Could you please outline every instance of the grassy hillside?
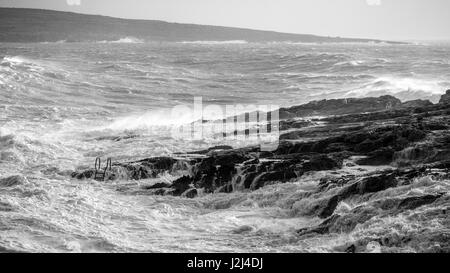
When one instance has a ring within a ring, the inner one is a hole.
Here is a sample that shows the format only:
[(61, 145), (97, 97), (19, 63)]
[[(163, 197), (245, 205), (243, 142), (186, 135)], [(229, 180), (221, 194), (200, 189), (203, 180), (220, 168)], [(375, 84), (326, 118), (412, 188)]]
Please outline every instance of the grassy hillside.
[(274, 41), (310, 42), (366, 42), (374, 40), (351, 39), (282, 33), (225, 27), (187, 24), (170, 23), (162, 21), (148, 20), (132, 20), (93, 15), (88, 15), (65, 12), (46, 10), (30, 9), (0, 8), (0, 42), (37, 42), (65, 40), (71, 42), (117, 40), (126, 37), (134, 37), (148, 41), (186, 41), (209, 40), (219, 41), (230, 40), (245, 40), (251, 42)]

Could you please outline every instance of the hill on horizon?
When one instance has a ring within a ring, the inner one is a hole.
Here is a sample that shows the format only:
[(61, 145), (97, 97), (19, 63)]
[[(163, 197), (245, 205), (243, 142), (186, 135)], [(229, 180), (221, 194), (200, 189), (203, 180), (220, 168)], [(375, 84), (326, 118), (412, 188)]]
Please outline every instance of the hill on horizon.
[(13, 8), (0, 8), (0, 42), (54, 42), (64, 40), (68, 42), (115, 41), (128, 37), (132, 37), (146, 41), (167, 41), (171, 42), (184, 41), (219, 41), (242, 40), (250, 42), (278, 42), (282, 41), (312, 43), (369, 42), (387, 42), (380, 40), (331, 37), (326, 37), (313, 35), (282, 33), (278, 32), (227, 27), (190, 24), (172, 23), (162, 21), (150, 20), (123, 19), (97, 15), (91, 15), (49, 10)]

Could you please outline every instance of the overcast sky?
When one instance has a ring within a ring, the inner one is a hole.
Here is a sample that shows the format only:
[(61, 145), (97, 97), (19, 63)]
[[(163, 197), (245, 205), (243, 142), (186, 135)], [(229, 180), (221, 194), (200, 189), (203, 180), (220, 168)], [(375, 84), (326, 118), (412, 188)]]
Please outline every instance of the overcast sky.
[(296, 33), (332, 36), (405, 40), (450, 40), (450, 0), (0, 0), (0, 7), (21, 7), (51, 9), (112, 16), (126, 18), (163, 20), (173, 22), (228, 26)]

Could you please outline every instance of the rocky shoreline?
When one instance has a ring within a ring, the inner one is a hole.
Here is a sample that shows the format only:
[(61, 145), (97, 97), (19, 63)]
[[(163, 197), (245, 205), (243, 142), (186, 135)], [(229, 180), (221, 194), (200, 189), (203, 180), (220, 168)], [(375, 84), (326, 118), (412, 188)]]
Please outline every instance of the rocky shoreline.
[[(357, 252), (367, 248), (369, 243), (379, 247), (396, 248), (406, 248), (412, 251), (437, 252), (450, 252), (450, 221), (448, 217), (450, 178), (450, 89), (437, 104), (420, 100), (403, 102), (391, 96), (375, 98), (328, 100), (318, 101), (295, 107), (280, 109), (280, 145), (274, 152), (261, 152), (258, 146), (235, 149), (227, 146), (213, 147), (207, 150), (194, 152), (182, 156), (150, 158), (133, 162), (113, 163), (112, 171), (108, 173), (107, 179), (112, 180), (124, 178), (132, 180), (155, 178), (168, 173), (178, 177), (171, 181), (142, 186), (142, 190), (149, 194), (177, 196), (192, 198), (209, 193), (229, 193), (239, 191), (255, 191), (263, 187), (279, 183), (301, 183), (303, 176), (316, 172), (326, 172), (314, 188), (298, 195), (291, 208), (298, 216), (322, 218), (319, 225), (298, 230), (298, 237), (340, 233), (361, 232), (366, 224), (368, 230), (379, 221), (385, 221), (394, 217), (413, 217), (419, 231), (382, 235), (374, 233), (337, 247), (336, 251)], [(92, 179), (95, 171), (90, 169), (73, 172), (71, 176), (76, 179)], [(421, 222), (430, 221), (441, 227), (440, 233)], [(327, 116), (323, 118), (305, 119), (312, 116)]]

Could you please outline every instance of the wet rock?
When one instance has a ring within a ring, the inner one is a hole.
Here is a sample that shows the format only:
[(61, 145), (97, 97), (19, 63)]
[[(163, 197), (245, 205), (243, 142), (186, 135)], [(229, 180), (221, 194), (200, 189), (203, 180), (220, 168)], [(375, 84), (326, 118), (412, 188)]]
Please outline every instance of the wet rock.
[(157, 183), (153, 185), (147, 186), (143, 186), (143, 189), (150, 190), (156, 189), (167, 188), (171, 187), (171, 184), (162, 182), (161, 183)]
[(396, 127), (380, 128), (374, 131), (370, 131), (366, 132), (364, 141), (357, 143), (352, 150), (358, 153), (370, 153), (385, 147), (391, 146), (396, 151), (406, 148), (408, 145), (410, 143), (422, 140), (426, 137), (427, 133), (411, 126), (403, 126), (401, 127)]
[(134, 162), (130, 163), (132, 164), (135, 163), (139, 163), (139, 165), (148, 167), (149, 168), (158, 172), (166, 171), (170, 171), (173, 167), (178, 161), (179, 160), (169, 157), (156, 157), (154, 158), (149, 158)]
[(199, 163), (194, 166), (193, 171), (193, 178), (196, 188), (204, 188), (206, 193), (211, 193), (229, 184), (237, 172), (236, 167), (238, 164), (242, 164), (250, 160), (256, 159), (252, 155), (247, 153), (242, 150), (233, 150), (229, 151), (223, 151), (214, 153), (206, 158), (202, 159)]
[(84, 170), (86, 171), (77, 172), (73, 172), (71, 175), (72, 178), (75, 178), (79, 180), (88, 179), (90, 179), (94, 177), (95, 171), (93, 170)]
[(410, 210), (415, 209), (422, 206), (430, 204), (434, 202), (438, 199), (442, 197), (444, 193), (436, 195), (426, 195), (413, 197), (409, 197), (402, 200), (398, 206), (398, 209), (406, 210)]
[(319, 210), (318, 216), (321, 218), (326, 218), (332, 215), (338, 205), (339, 201), (339, 196), (334, 196), (330, 198), (325, 200), (322, 207)]
[(193, 198), (197, 197), (198, 193), (197, 189), (193, 188), (192, 188), (190, 189), (189, 189), (182, 194), (181, 197), (190, 198), (192, 199)]
[(397, 165), (402, 167), (416, 164), (422, 162), (427, 162), (430, 158), (432, 162), (433, 161), (437, 160), (436, 156), (438, 153), (437, 149), (431, 145), (427, 144), (423, 145), (416, 145), (394, 153), (393, 160)]
[(314, 124), (312, 121), (308, 120), (301, 120), (295, 119), (292, 119), (288, 120), (284, 120), (280, 122), (280, 130), (282, 131), (292, 129), (297, 129), (304, 128), (310, 126)]
[(356, 161), (357, 164), (362, 165), (370, 165), (374, 166), (381, 165), (387, 165), (391, 164), (394, 158), (395, 151), (393, 148), (389, 147), (384, 147), (379, 149), (368, 154), (367, 157)]
[(297, 231), (297, 233), (299, 236), (303, 236), (309, 234), (315, 233), (316, 234), (326, 234), (330, 232), (330, 227), (332, 227), (335, 223), (341, 216), (337, 215), (334, 215), (324, 221), (319, 225), (315, 227), (309, 228), (304, 228)]
[(409, 108), (413, 108), (426, 107), (433, 106), (433, 104), (431, 101), (427, 100), (423, 100), (417, 99), (419, 100), (414, 100), (405, 102), (401, 104), (401, 107)]
[[(159, 177), (162, 173), (171, 173), (177, 170), (183, 170), (186, 175), (170, 183), (160, 183), (144, 188), (153, 194), (160, 195), (182, 196), (188, 198), (195, 198), (200, 191), (206, 193), (230, 193), (237, 190), (256, 190), (271, 184), (292, 182), (309, 172), (334, 170), (321, 179), (317, 188), (298, 195), (299, 200), (291, 200), (292, 209), (296, 214), (326, 219), (321, 225), (311, 228), (306, 232), (326, 233), (331, 232), (350, 232), (356, 225), (361, 224), (380, 214), (393, 214), (427, 204), (432, 204), (434, 200), (442, 200), (433, 195), (421, 197), (396, 198), (387, 200), (383, 203), (370, 202), (364, 203), (377, 193), (394, 187), (410, 185), (418, 177), (429, 175), (435, 178), (444, 178), (450, 167), (448, 159), (450, 153), (449, 116), (449, 107), (443, 104), (432, 105), (427, 101), (412, 101), (404, 103), (390, 96), (378, 98), (335, 100), (326, 100), (281, 110), (281, 130), (291, 130), (282, 136), (277, 150), (270, 152), (261, 152), (258, 146), (236, 149), (229, 146), (218, 146), (203, 150), (185, 154), (181, 160), (169, 157), (150, 158), (139, 161), (113, 164), (127, 175), (123, 177), (136, 180)], [(364, 156), (354, 163), (370, 166), (389, 165), (397, 167), (409, 167), (395, 170), (366, 173), (370, 168), (360, 169), (355, 168), (338, 171), (343, 165), (344, 160), (354, 156)], [(81, 179), (92, 178), (95, 173), (91, 170), (73, 173), (73, 177)], [(305, 121), (298, 118), (307, 115), (328, 115), (334, 115), (327, 118)], [(304, 128), (313, 124), (318, 126)], [(355, 206), (354, 202), (364, 204)], [(360, 170), (360, 174), (352, 174)]]
[(309, 160), (301, 164), (301, 167), (304, 172), (314, 171), (331, 170), (337, 168), (341, 168), (343, 163), (342, 160), (339, 160), (333, 159), (326, 155), (322, 154), (323, 155), (316, 155), (312, 156)]
[(342, 115), (354, 113), (358, 113), (371, 112), (389, 109), (401, 105), (401, 101), (395, 97), (389, 96), (383, 96), (378, 98), (360, 98), (338, 99), (315, 101), (302, 105), (289, 108), (284, 108), (280, 109), (280, 117), (284, 119), (289, 118), (317, 115)]
[(332, 216), (340, 202), (357, 195), (362, 196), (366, 194), (373, 193), (385, 190), (389, 188), (397, 186), (397, 181), (394, 173), (389, 173), (385, 174), (381, 174), (374, 174), (370, 176), (354, 179), (350, 176), (346, 178), (323, 179), (319, 184), (318, 189), (314, 194), (319, 195), (338, 186), (342, 187), (336, 191), (336, 189), (332, 195), (320, 198), (313, 199), (308, 201), (309, 204), (305, 203), (299, 203), (302, 207), (302, 215), (317, 216), (320, 218), (326, 218)]
[(242, 226), (238, 228), (233, 230), (232, 233), (237, 234), (242, 234), (252, 232), (254, 229), (254, 227), (247, 225), (243, 225), (245, 226)]
[[(204, 150), (189, 152), (186, 154), (194, 154), (201, 155), (205, 155), (212, 152), (219, 151), (228, 150), (232, 150), (233, 148), (233, 147), (226, 145), (218, 145), (220, 146), (215, 146)], [(179, 154), (181, 153), (176, 153)]]
[(432, 204), (444, 196), (444, 193), (432, 195), (432, 194), (427, 195), (410, 197), (379, 200), (367, 204), (361, 205), (342, 215), (332, 215), (335, 207), (336, 200), (329, 202), (328, 210), (321, 214), (321, 218), (329, 217), (317, 226), (299, 230), (297, 234), (304, 235), (314, 233), (322, 234), (331, 233), (348, 233), (354, 230), (357, 225), (365, 223), (376, 216), (393, 216), (397, 214), (402, 213), (408, 210), (413, 210), (425, 205)]
[(297, 143), (285, 142), (281, 143), (275, 154), (281, 155), (284, 154), (319, 153), (344, 152), (360, 154), (364, 155), (384, 148), (389, 147), (396, 151), (402, 150), (412, 143), (422, 140), (426, 137), (427, 133), (423, 130), (418, 129), (411, 125), (405, 125), (401, 126), (386, 126), (378, 128), (374, 130), (369, 130), (365, 129), (351, 134), (345, 134), (338, 136), (322, 139), (317, 141)]
[(395, 174), (391, 173), (385, 174), (377, 174), (367, 177), (362, 178), (350, 185), (346, 186), (339, 191), (337, 195), (339, 196), (339, 200), (343, 200), (354, 195), (363, 195), (369, 193), (373, 193), (385, 190), (389, 188), (397, 186), (397, 182)]
[(356, 253), (356, 246), (352, 244), (353, 245), (351, 245), (347, 248), (346, 248), (345, 252), (348, 253)]
[(348, 233), (354, 230), (357, 225), (365, 223), (381, 213), (377, 209), (370, 206), (360, 206), (355, 208), (348, 213), (341, 216), (328, 227), (328, 232), (333, 233)]
[(158, 188), (160, 189), (156, 189), (152, 190), (152, 194), (154, 195), (163, 196), (174, 195), (174, 192), (175, 190), (171, 188)]
[(140, 180), (144, 179), (155, 178), (157, 175), (156, 171), (155, 174), (149, 167), (145, 167), (141, 165), (129, 165), (125, 167), (128, 173), (128, 177), (131, 179), (136, 180)]
[(184, 176), (178, 179), (173, 182), (171, 187), (173, 190), (173, 195), (178, 196), (182, 195), (184, 193), (189, 189), (191, 188), (191, 185), (193, 181), (191, 177), (187, 176)]
[(256, 190), (263, 187), (271, 182), (275, 182), (276, 181), (282, 183), (280, 182), (285, 182), (297, 177), (297, 174), (292, 170), (281, 170), (283, 171), (278, 171), (268, 172), (264, 173), (255, 179), (250, 186), (251, 191), (252, 190)]
[(344, 176), (332, 177), (325, 177), (320, 179), (318, 186), (317, 192), (322, 192), (330, 190), (337, 187), (341, 187), (347, 184), (351, 181), (356, 179), (356, 175), (342, 175)]
[(441, 104), (450, 104), (450, 90), (448, 90), (447, 89), (446, 94), (442, 95), (442, 96), (439, 102)]

